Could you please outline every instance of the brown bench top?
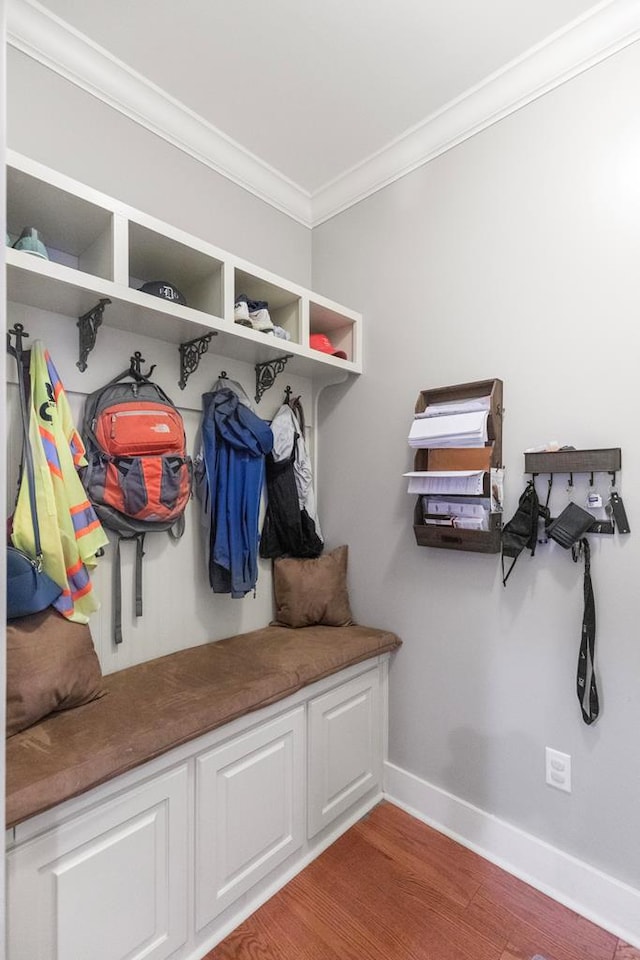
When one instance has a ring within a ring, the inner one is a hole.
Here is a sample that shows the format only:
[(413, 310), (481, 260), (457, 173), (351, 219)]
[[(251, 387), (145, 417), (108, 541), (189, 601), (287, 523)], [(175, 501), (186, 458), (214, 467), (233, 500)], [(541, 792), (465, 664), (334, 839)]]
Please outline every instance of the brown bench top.
[(170, 654), (104, 677), (105, 696), (84, 706), (53, 715), (6, 740), (6, 826), (13, 826), (236, 718), (284, 698), (304, 686), (358, 662), (396, 649), (402, 641), (392, 632), (356, 625), (341, 627), (315, 626), (295, 629), (272, 626)]

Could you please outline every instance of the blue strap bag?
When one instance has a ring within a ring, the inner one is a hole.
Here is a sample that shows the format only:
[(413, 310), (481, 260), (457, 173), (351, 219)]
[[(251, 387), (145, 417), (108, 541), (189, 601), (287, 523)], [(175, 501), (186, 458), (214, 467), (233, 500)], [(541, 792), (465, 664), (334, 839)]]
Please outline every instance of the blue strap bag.
[(24, 332), (21, 324), (16, 324), (14, 330), (9, 332), (16, 336), (16, 347), (8, 346), (9, 352), (16, 358), (18, 371), (18, 383), (23, 432), (23, 467), (26, 471), (33, 525), (36, 557), (32, 558), (20, 550), (12, 546), (7, 546), (7, 619), (13, 619), (39, 612), (54, 602), (62, 592), (62, 588), (46, 574), (42, 568), (42, 553), (36, 504), (33, 464), (29, 442), (28, 415), (26, 407), (23, 363), (22, 338), (29, 335)]

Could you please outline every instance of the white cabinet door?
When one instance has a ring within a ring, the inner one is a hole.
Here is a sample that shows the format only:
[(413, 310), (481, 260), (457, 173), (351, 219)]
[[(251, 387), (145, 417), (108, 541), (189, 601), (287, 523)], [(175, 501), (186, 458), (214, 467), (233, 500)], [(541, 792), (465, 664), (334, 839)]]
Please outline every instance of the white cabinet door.
[(301, 846), (304, 838), (304, 708), (300, 707), (198, 757), (196, 761), (196, 927), (199, 931), (238, 897)]
[(187, 915), (185, 881), (187, 873), (187, 769), (184, 765), (91, 810), (9, 852), (8, 857), (8, 960), (163, 960), (187, 940)]
[(309, 772), (308, 835), (310, 839), (381, 782), (382, 740), (380, 725), (380, 687), (378, 670), (374, 669), (309, 702)]

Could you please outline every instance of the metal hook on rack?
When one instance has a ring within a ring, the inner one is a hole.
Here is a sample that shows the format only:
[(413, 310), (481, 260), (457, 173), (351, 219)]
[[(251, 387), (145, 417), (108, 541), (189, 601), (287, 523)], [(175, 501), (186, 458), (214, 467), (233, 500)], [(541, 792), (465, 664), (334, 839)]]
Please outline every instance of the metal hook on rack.
[(152, 364), (150, 368), (146, 374), (142, 372), (141, 365), (146, 362), (140, 351), (135, 351), (133, 355), (130, 358), (130, 367), (129, 372), (135, 379), (149, 379), (154, 371), (156, 364)]
[(289, 406), (291, 398), (292, 390), (290, 386), (290, 385), (287, 385), (284, 390), (284, 400), (283, 402)]
[(223, 371), (220, 372), (219, 379), (223, 380), (228, 378), (228, 376), (227, 372), (223, 370)]
[[(24, 353), (22, 341), (30, 336), (24, 329), (24, 326), (20, 323), (16, 323), (12, 329), (7, 331), (7, 352), (19, 361), (22, 359)], [(12, 344), (12, 337), (15, 337), (15, 345)]]
[(611, 486), (612, 488), (616, 486), (616, 472), (615, 470), (613, 471), (609, 471), (609, 474), (612, 479), (611, 482)]

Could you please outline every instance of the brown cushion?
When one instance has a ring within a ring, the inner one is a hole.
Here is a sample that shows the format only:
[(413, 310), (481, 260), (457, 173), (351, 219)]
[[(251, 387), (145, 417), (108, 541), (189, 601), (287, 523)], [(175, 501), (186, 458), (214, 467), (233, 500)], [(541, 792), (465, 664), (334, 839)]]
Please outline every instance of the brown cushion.
[(276, 612), (275, 623), (295, 628), (319, 624), (330, 626), (343, 626), (353, 623), (346, 581), (347, 571), (348, 549), (346, 545), (337, 548), (325, 555), (315, 559), (279, 558), (274, 561), (274, 588)]
[(6, 747), (6, 826), (13, 825), (135, 767), (236, 718), (281, 699), (308, 684), (355, 663), (395, 650), (402, 641), (389, 631), (354, 625), (341, 628), (313, 626), (297, 631), (281, 626), (272, 626), (171, 654), (103, 677), (108, 696), (75, 710), (50, 716), (8, 740)]
[(101, 684), (102, 674), (88, 626), (70, 622), (50, 607), (41, 612), (8, 622), (6, 634), (7, 666), (7, 702), (6, 735), (10, 737), (36, 723), (50, 713), (77, 707), (101, 696), (103, 692)]

